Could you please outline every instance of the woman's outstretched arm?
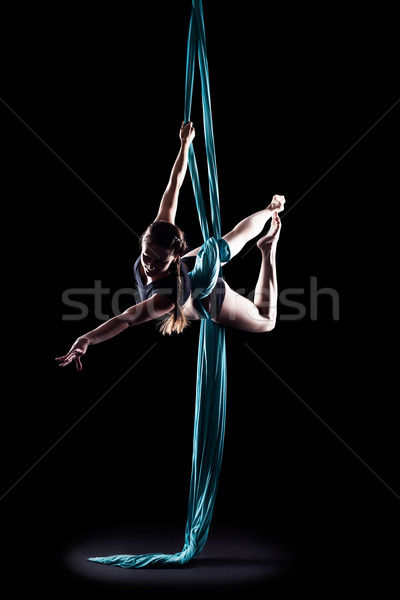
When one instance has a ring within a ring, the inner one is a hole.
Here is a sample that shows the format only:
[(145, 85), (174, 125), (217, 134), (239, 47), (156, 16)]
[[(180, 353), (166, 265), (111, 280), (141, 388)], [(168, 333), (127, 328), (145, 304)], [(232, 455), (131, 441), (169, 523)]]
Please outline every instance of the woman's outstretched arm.
[(187, 169), (189, 148), (192, 141), (195, 136), (195, 131), (193, 123), (189, 122), (185, 125), (183, 122), (180, 131), (181, 147), (173, 167), (167, 187), (162, 197), (158, 213), (155, 221), (163, 220), (171, 223), (175, 223), (175, 218), (177, 209), (179, 192), (185, 177)]
[(86, 352), (88, 347), (102, 342), (112, 338), (131, 326), (140, 324), (160, 317), (172, 311), (174, 307), (174, 303), (168, 298), (161, 294), (156, 294), (149, 299), (135, 305), (129, 308), (121, 314), (110, 319), (95, 329), (85, 334), (77, 339), (67, 354), (61, 357), (56, 358), (62, 367), (66, 366), (74, 360), (78, 371), (82, 370), (81, 358)]

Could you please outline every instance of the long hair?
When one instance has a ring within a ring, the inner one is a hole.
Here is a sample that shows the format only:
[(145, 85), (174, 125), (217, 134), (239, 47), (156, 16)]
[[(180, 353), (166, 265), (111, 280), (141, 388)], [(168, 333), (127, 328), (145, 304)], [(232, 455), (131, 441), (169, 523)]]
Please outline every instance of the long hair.
[[(140, 247), (144, 241), (154, 243), (162, 247), (171, 251), (176, 256), (183, 256), (189, 249), (184, 232), (177, 226), (169, 222), (160, 220), (152, 223), (149, 226), (140, 238)], [(172, 269), (173, 267), (177, 276), (177, 300), (172, 314), (164, 318), (159, 325), (159, 330), (163, 335), (175, 333), (181, 333), (190, 323), (186, 318), (181, 308), (180, 303), (183, 289), (181, 274), (181, 264), (179, 259), (170, 264)]]

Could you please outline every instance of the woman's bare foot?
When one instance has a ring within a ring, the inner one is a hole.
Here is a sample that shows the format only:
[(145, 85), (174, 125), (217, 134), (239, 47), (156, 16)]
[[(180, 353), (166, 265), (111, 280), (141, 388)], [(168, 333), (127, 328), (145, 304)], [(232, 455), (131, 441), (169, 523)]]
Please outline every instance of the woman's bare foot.
[(279, 238), (281, 227), (281, 221), (277, 212), (274, 212), (271, 221), (271, 225), (269, 230), (267, 234), (261, 238), (257, 243), (258, 248), (262, 251), (269, 251), (271, 248), (276, 246)]
[(280, 212), (285, 209), (284, 208), (285, 201), (285, 196), (281, 195), (274, 195), (271, 202), (267, 208), (272, 212)]

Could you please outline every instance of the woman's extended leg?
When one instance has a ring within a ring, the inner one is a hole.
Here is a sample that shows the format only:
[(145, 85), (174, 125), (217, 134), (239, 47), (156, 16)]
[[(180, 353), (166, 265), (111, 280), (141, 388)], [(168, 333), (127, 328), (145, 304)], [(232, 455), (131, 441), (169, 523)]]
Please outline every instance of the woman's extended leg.
[[(284, 209), (285, 196), (275, 195), (268, 207), (257, 212), (244, 219), (240, 222), (227, 234), (222, 237), (227, 241), (230, 247), (231, 253), (231, 259), (239, 253), (246, 243), (261, 233), (268, 219), (271, 218), (274, 212), (279, 212)], [(201, 247), (197, 247), (186, 254), (185, 257), (189, 257), (196, 256)]]
[(227, 241), (231, 250), (231, 258), (237, 255), (246, 244), (248, 242), (260, 234), (269, 218), (276, 212), (280, 212), (284, 208), (285, 196), (275, 195), (268, 207), (253, 214), (239, 222), (229, 233), (223, 236), (223, 239)]
[(254, 303), (234, 291), (226, 284), (226, 293), (222, 307), (218, 315), (214, 320), (219, 324), (251, 332), (268, 332), (274, 328), (276, 321), (277, 297), (276, 258), (276, 248), (279, 237), (281, 224), (277, 212), (275, 211), (268, 234), (256, 242), (262, 254), (262, 262), (259, 276), (255, 290)]

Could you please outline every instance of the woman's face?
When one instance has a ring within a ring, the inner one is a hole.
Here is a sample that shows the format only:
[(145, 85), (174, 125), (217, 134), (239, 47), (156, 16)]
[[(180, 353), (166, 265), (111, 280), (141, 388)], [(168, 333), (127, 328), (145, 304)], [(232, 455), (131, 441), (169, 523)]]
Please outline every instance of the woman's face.
[(142, 244), (141, 263), (147, 277), (154, 277), (165, 274), (167, 273), (172, 263), (176, 258), (173, 253), (173, 252), (158, 245), (144, 240)]

